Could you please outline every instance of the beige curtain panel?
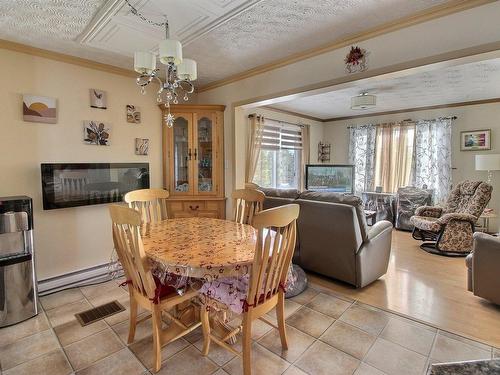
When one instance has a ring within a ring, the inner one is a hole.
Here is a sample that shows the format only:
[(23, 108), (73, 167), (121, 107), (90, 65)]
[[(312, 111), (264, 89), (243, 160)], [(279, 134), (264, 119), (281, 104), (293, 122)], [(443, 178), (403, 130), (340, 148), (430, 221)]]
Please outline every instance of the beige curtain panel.
[(374, 180), (375, 186), (381, 186), (383, 192), (396, 192), (399, 186), (406, 186), (410, 183), (414, 149), (414, 139), (415, 125), (406, 123), (385, 123), (378, 126), (376, 132), (376, 163), (375, 176)]
[(264, 124), (264, 117), (255, 115), (249, 118), (249, 130), (247, 148), (246, 171), (246, 183), (252, 183), (255, 173), (259, 157), (260, 152), (262, 145), (263, 132)]
[(310, 163), (310, 125), (302, 125), (302, 149), (301, 162), (300, 181), (300, 185), (302, 190), (306, 189), (305, 188), (305, 165)]

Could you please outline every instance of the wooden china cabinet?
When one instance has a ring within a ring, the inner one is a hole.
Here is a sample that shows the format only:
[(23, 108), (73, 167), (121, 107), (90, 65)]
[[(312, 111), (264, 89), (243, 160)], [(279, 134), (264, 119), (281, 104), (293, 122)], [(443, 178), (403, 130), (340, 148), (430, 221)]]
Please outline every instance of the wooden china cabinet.
[(224, 169), (223, 117), (225, 106), (221, 105), (171, 105), (171, 112), (175, 118), (173, 127), (169, 128), (164, 125), (163, 118), (166, 112), (164, 105), (159, 105), (162, 110), (164, 188), (170, 191), (170, 196), (167, 202), (167, 209), (170, 218), (191, 217), (195, 216), (200, 217), (225, 218)]

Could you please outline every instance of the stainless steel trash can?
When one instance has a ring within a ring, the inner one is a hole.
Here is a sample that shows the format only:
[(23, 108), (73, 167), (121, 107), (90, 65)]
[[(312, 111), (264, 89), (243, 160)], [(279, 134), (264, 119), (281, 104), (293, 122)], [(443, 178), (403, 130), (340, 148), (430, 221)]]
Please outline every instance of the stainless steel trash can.
[(0, 198), (0, 327), (11, 325), (37, 315), (38, 311), (37, 285), (34, 265), (33, 230), (33, 216), (32, 199), (26, 196)]

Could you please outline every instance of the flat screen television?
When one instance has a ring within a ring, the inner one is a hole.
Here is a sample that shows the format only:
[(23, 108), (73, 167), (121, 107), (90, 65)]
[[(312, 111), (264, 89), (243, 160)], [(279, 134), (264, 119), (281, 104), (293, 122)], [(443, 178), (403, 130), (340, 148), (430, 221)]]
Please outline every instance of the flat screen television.
[(352, 194), (354, 187), (354, 165), (330, 165), (318, 164), (320, 165), (307, 164), (305, 172), (305, 186), (307, 190), (330, 192), (347, 193)]
[(46, 210), (117, 202), (121, 202), (125, 194), (130, 191), (150, 187), (149, 168), (149, 163), (43, 163), (41, 167), (43, 207)]

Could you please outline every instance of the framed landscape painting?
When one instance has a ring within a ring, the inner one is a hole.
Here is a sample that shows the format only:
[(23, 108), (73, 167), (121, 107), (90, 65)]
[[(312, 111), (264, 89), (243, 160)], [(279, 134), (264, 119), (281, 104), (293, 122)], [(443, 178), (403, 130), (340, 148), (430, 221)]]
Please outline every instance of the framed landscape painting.
[(48, 123), (55, 124), (57, 121), (57, 114), (56, 99), (54, 98), (41, 96), (29, 95), (23, 95), (23, 120), (30, 122)]
[(461, 151), (468, 151), (491, 150), (491, 129), (486, 129), (484, 130), (462, 131), (460, 139), (461, 141)]

